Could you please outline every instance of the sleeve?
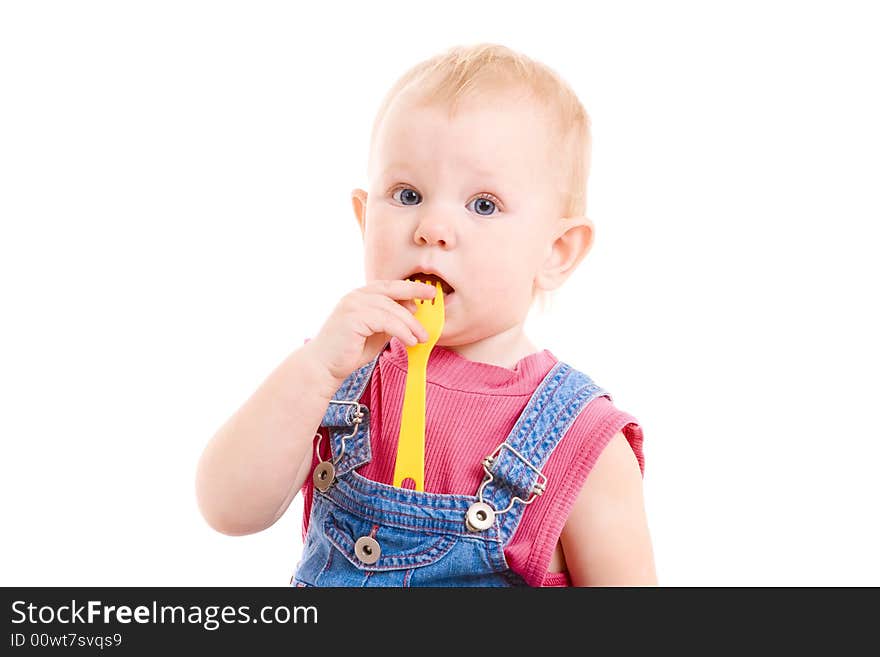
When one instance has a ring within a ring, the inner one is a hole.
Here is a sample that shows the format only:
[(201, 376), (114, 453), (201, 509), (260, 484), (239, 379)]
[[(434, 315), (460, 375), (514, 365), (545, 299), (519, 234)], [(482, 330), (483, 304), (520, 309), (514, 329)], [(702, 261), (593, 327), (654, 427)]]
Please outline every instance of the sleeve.
[(529, 511), (524, 513), (517, 531), (505, 551), (511, 567), (522, 575), (530, 586), (541, 586), (547, 573), (552, 556), (572, 507), (589, 474), (606, 446), (618, 432), (622, 432), (632, 448), (644, 478), (643, 432), (635, 417), (616, 408), (608, 397), (599, 397), (588, 404), (575, 420), (546, 463), (544, 469), (547, 480), (547, 487), (539, 502), (531, 505)]

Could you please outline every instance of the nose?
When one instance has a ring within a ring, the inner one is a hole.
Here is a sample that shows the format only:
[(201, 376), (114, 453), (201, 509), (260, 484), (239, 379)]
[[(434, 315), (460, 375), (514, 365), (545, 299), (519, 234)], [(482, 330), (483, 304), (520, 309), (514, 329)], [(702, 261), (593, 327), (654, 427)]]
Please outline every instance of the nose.
[(445, 221), (437, 216), (426, 217), (420, 221), (414, 233), (413, 238), (415, 243), (420, 246), (431, 245), (436, 245), (446, 248), (452, 248), (455, 244), (454, 231), (449, 221)]

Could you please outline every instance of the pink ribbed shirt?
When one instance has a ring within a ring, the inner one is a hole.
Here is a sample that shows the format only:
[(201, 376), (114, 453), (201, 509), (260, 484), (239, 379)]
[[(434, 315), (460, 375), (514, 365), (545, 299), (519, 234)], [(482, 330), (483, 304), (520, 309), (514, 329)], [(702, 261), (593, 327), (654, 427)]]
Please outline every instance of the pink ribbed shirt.
[[(449, 349), (435, 345), (428, 360), (426, 392), (425, 492), (474, 495), (484, 477), (481, 461), (506, 439), (536, 388), (558, 360), (548, 349), (523, 357), (513, 369), (469, 360)], [(548, 572), (549, 564), (571, 507), (602, 450), (616, 433), (622, 430), (633, 450), (644, 475), (643, 432), (634, 417), (616, 408), (606, 397), (593, 399), (579, 415), (542, 468), (548, 482), (545, 493), (525, 509), (520, 524), (504, 551), (509, 566), (531, 586), (570, 586), (567, 572)], [(363, 477), (392, 486), (407, 367), (406, 347), (395, 337), (381, 355), (360, 402), (370, 408), (370, 432), (372, 460), (357, 470)], [(303, 540), (307, 532), (313, 491), (311, 475), (304, 484)], [(328, 444), (326, 428), (321, 427), (325, 448)], [(313, 468), (318, 458), (313, 455)]]

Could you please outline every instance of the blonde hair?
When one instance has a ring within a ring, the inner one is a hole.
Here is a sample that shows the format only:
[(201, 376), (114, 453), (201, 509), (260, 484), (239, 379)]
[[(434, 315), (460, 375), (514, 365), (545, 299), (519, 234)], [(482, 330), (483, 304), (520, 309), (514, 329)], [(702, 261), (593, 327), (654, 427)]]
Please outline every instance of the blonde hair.
[[(586, 212), (586, 195), (591, 155), (591, 136), (589, 115), (570, 86), (552, 68), (499, 44), (482, 43), (469, 46), (455, 46), (410, 68), (394, 83), (385, 96), (374, 120), (370, 143), (371, 155), (377, 134), (389, 107), (397, 97), (404, 93), (412, 92), (421, 104), (445, 106), (451, 119), (464, 100), (479, 98), (487, 93), (507, 91), (513, 92), (524, 91), (528, 97), (540, 103), (547, 112), (558, 152), (561, 201), (558, 209), (561, 217), (583, 216)], [(540, 298), (543, 311), (548, 298), (543, 294), (533, 294), (533, 298)]]

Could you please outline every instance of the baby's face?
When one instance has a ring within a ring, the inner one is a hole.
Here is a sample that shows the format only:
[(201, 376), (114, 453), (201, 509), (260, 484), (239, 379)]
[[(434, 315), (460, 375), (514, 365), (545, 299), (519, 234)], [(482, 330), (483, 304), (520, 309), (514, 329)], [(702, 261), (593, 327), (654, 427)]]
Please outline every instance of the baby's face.
[(542, 287), (539, 272), (550, 251), (562, 208), (552, 133), (542, 108), (533, 101), (500, 96), (489, 102), (468, 101), (450, 122), (443, 107), (420, 106), (402, 95), (389, 108), (377, 134), (371, 158), (368, 193), (355, 189), (353, 200), (364, 237), (366, 279), (407, 279), (417, 272), (435, 272), (455, 291), (444, 295), (446, 314), (444, 330), (438, 344), (449, 346), (467, 344), (495, 335), (525, 321), (536, 287)]

